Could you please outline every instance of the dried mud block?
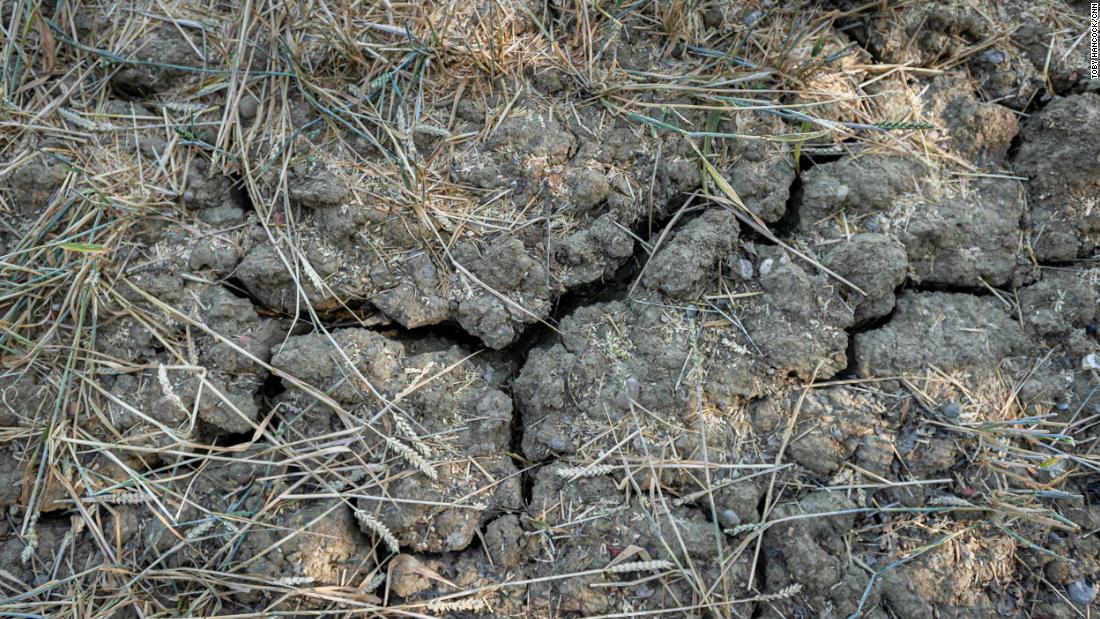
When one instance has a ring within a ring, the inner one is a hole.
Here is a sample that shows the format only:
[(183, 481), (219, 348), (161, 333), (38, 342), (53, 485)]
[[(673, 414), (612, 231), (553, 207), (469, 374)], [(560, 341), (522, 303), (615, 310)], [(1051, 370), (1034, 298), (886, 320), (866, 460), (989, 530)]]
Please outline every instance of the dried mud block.
[(934, 548), (912, 561), (884, 573), (876, 584), (884, 604), (903, 619), (924, 619), (932, 617), (970, 617), (1011, 616), (1023, 611), (1010, 596), (994, 593), (1009, 587), (1014, 571), (1015, 542), (1007, 536), (996, 537), (974, 534), (966, 534), (941, 546)]
[(245, 220), (244, 197), (234, 180), (224, 175), (211, 171), (209, 162), (198, 158), (188, 166), (182, 198), (185, 206), (198, 210), (199, 218), (212, 226), (223, 227), (241, 223)]
[(880, 11), (872, 15), (867, 24), (867, 46), (872, 55), (888, 62), (910, 62), (916, 65), (925, 66), (945, 54), (949, 55), (971, 38), (983, 38), (990, 26), (985, 17), (978, 9), (959, 0), (935, 0), (919, 5), (897, 9)]
[[(264, 479), (279, 471), (276, 466), (230, 460), (210, 465), (188, 478), (190, 503), (178, 520), (177, 531), (185, 536), (186, 543), (178, 556), (170, 556), (170, 564), (186, 565), (198, 558), (243, 575), (232, 586), (238, 601), (248, 603), (276, 597), (280, 592), (261, 589), (258, 585), (272, 586), (282, 580), (316, 586), (357, 586), (374, 565), (369, 539), (360, 532), (347, 501), (327, 499), (285, 503), (274, 509), (265, 503), (282, 487), (283, 481)], [(169, 531), (146, 510), (143, 538), (149, 540), (148, 552), (153, 556), (178, 544), (178, 536)], [(243, 519), (241, 513), (252, 514)]]
[[(237, 375), (211, 369), (199, 376), (196, 372), (165, 371), (163, 380), (158, 370), (148, 370), (135, 374), (120, 375), (109, 381), (103, 379), (102, 384), (117, 400), (110, 402), (111, 424), (116, 431), (156, 427), (159, 431), (167, 428), (177, 435), (187, 435), (195, 423), (194, 412), (213, 434), (251, 432), (259, 413), (259, 393), (263, 381), (258, 375), (249, 373)], [(167, 436), (159, 435), (166, 443)]]
[[(799, 616), (813, 609), (832, 609), (837, 616), (846, 616), (855, 610), (869, 579), (869, 574), (846, 558), (850, 550), (846, 541), (851, 534), (856, 518), (854, 514), (811, 516), (856, 508), (855, 504), (842, 493), (822, 490), (811, 493), (796, 500), (781, 503), (773, 510), (770, 520), (796, 518), (770, 527), (765, 535), (763, 552), (768, 553), (764, 566), (765, 594), (779, 594), (793, 585), (801, 585), (801, 590), (792, 596), (788, 595), (762, 605), (762, 617), (774, 618)], [(873, 591), (867, 605), (872, 609), (877, 605), (878, 593)], [(798, 519), (802, 514), (810, 517)]]
[(610, 274), (634, 253), (634, 240), (620, 225), (612, 215), (608, 214), (597, 218), (587, 227), (563, 239), (558, 245), (555, 258), (562, 267), (559, 273), (564, 286), (573, 287), (596, 281), (600, 278)]
[(1011, 3), (981, 5), (963, 0), (936, 0), (928, 2), (875, 12), (866, 23), (862, 35), (865, 45), (874, 57), (886, 62), (936, 68), (956, 58), (965, 58), (986, 100), (996, 102), (1021, 110), (1034, 100), (1044, 88), (1042, 62), (1035, 64), (1031, 55), (1011, 45), (990, 47), (983, 53), (972, 53), (971, 48), (981, 42), (988, 41), (1006, 28), (1036, 21), (1036, 16), (1015, 16), (1009, 9)]
[(848, 338), (845, 330), (854, 323), (853, 309), (838, 297), (839, 284), (823, 275), (812, 275), (786, 254), (776, 250), (773, 257), (767, 257), (768, 252), (760, 251), (762, 259), (757, 267), (759, 291), (763, 293), (760, 303), (747, 303), (740, 317), (752, 340), (753, 349), (759, 348), (771, 369), (769, 375), (792, 375), (804, 380), (836, 374), (847, 365), (846, 350)]
[(289, 172), (287, 184), (290, 199), (303, 207), (314, 209), (338, 207), (345, 205), (352, 199), (352, 194), (345, 179), (330, 169), (322, 159), (312, 158), (294, 166)]
[[(402, 343), (365, 329), (343, 329), (332, 332), (332, 338), (342, 354), (324, 334), (295, 336), (274, 347), (271, 362), (274, 367), (309, 384), (351, 409), (375, 402), (365, 380), (395, 404), (393, 412), (387, 414), (394, 424), (410, 427), (400, 431), (409, 441), (428, 443), (442, 454), (450, 453), (467, 456), (497, 455), (509, 446), (512, 414), (511, 398), (500, 388), (493, 368), (470, 357), (469, 351), (457, 346), (449, 346), (441, 350), (412, 353)], [(295, 430), (308, 435), (319, 435), (340, 427), (340, 421), (332, 411), (316, 406), (309, 409), (311, 422)], [(288, 384), (287, 401), (303, 405), (313, 398)], [(408, 434), (434, 437), (422, 441)], [(344, 358), (344, 354), (352, 362), (350, 368)]]
[[(193, 412), (215, 433), (250, 432), (259, 411), (259, 391), (269, 374), (264, 365), (269, 359), (271, 346), (285, 335), (288, 327), (282, 320), (260, 316), (248, 300), (239, 298), (220, 286), (189, 283), (172, 276), (153, 275), (137, 279), (139, 287), (182, 312), (197, 318), (220, 338), (198, 328), (191, 333), (190, 350), (204, 370), (166, 368), (181, 365), (180, 359), (158, 350), (160, 342), (148, 326), (125, 314), (105, 325), (95, 343), (100, 351), (113, 358), (154, 366), (143, 371), (100, 377), (100, 384), (117, 398), (110, 405), (112, 424), (117, 431), (158, 424), (171, 428), (173, 432), (189, 432), (194, 425)], [(181, 325), (164, 321), (161, 336), (176, 336), (183, 330)]]
[(1100, 159), (1100, 94), (1089, 93), (1056, 99), (1026, 121), (1021, 131), (1021, 145), (1013, 163), (1016, 173), (1029, 178), (1029, 214), (1028, 219), (1031, 247), (1039, 261), (1069, 260), (1089, 255), (1100, 245), (1100, 177), (1097, 173), (1097, 163)]
[[(892, 459), (892, 445), (897, 436), (891, 422), (893, 416), (888, 410), (884, 400), (846, 388), (828, 388), (809, 391), (802, 400), (796, 437), (789, 444), (787, 454), (798, 464), (816, 476), (823, 477), (834, 474), (845, 462), (852, 461), (862, 468), (880, 476), (890, 476), (889, 466)], [(791, 394), (784, 402), (793, 409), (802, 395)]]
[(468, 245), (459, 246), (452, 254), (478, 281), (473, 281), (465, 274), (457, 274), (452, 284), (455, 320), (469, 333), (478, 337), (490, 348), (503, 348), (517, 339), (522, 332), (522, 326), (548, 317), (551, 305), (550, 298), (553, 288), (547, 285), (550, 280), (544, 264), (531, 255), (517, 238), (502, 236), (484, 248)]
[(207, 289), (200, 298), (199, 314), (207, 328), (222, 337), (216, 337), (204, 331), (195, 336), (198, 357), (202, 365), (233, 374), (256, 374), (262, 380), (268, 376), (263, 366), (270, 360), (271, 347), (288, 333), (288, 325), (282, 320), (261, 316), (249, 300), (235, 296), (223, 287), (214, 286)]
[[(292, 385), (279, 401), (286, 431), (306, 438), (346, 430), (346, 423), (367, 424), (376, 406), (364, 379), (393, 403), (382, 417), (383, 426), (362, 435), (370, 450), (361, 454), (364, 459), (384, 458), (388, 472), (368, 486), (376, 498), (359, 500), (357, 508), (379, 523), (402, 544), (418, 552), (449, 552), (467, 548), (480, 526), (502, 511), (519, 509), (521, 502), (521, 484), (517, 470), (509, 458), (501, 456), (511, 444), (512, 399), (499, 388), (490, 365), (478, 363), (460, 346), (414, 353), (403, 344), (366, 329), (342, 329), (331, 334), (343, 356), (323, 334), (294, 336), (273, 348), (272, 365), (330, 395), (352, 412), (351, 420), (332, 411)], [(358, 376), (342, 357), (346, 354)], [(375, 530), (364, 523), (364, 532)]]
[[(319, 309), (333, 309), (340, 305), (330, 292), (333, 280), (356, 271), (353, 254), (342, 253), (333, 240), (314, 236), (303, 239), (300, 253), (289, 251), (284, 247), (277, 249), (269, 242), (258, 243), (243, 257), (234, 274), (254, 297), (265, 307), (278, 309), (292, 313), (302, 311), (305, 301), (303, 294)], [(365, 278), (365, 273), (354, 277)]]
[(929, 364), (948, 370), (961, 368), (990, 369), (996, 367), (1005, 357), (1022, 352), (1027, 344), (1021, 328), (1006, 311), (1005, 306), (995, 298), (956, 293), (928, 292), (907, 292), (898, 297), (896, 310), (889, 323), (880, 328), (855, 335), (855, 362), (862, 376), (897, 375), (920, 371)]
[(244, 566), (244, 573), (267, 579), (274, 575), (287, 579), (303, 578), (313, 586), (330, 585), (356, 586), (360, 577), (373, 565), (367, 539), (359, 531), (351, 511), (345, 501), (320, 499), (282, 510), (271, 522), (251, 526), (239, 547), (237, 558)]
[[(383, 480), (379, 493), (386, 498), (358, 500), (358, 508), (391, 531), (401, 546), (410, 548), (416, 552), (447, 552), (465, 549), (470, 545), (481, 526), (501, 511), (513, 511), (522, 508), (521, 484), (518, 471), (508, 457), (480, 457), (433, 467), (437, 479), (430, 480), (421, 475), (397, 476), (391, 481)], [(362, 524), (364, 533), (378, 532), (371, 524)]]
[[(525, 572), (519, 569), (505, 567), (487, 558), (485, 553), (478, 550), (428, 555), (400, 554), (391, 561), (385, 586), (392, 599), (398, 597), (413, 605), (412, 610), (426, 609), (433, 616), (462, 617), (473, 616), (494, 619), (530, 616), (531, 610), (526, 585), (510, 586), (506, 582), (523, 580)], [(451, 597), (457, 592), (480, 590), (473, 594)]]
[[(790, 190), (796, 175), (789, 145), (764, 139), (740, 139), (726, 142), (724, 156), (716, 165), (719, 172), (735, 191), (749, 211), (768, 223), (778, 222), (786, 213)], [(778, 136), (786, 134), (788, 129), (779, 116), (746, 114), (734, 114), (732, 121), (720, 123), (719, 130), (734, 134), (757, 136)]]
[(18, 535), (11, 535), (0, 538), (0, 562), (10, 574), (21, 582), (34, 586), (46, 585), (50, 580), (49, 576), (57, 566), (57, 575), (63, 577), (74, 575), (102, 564), (104, 558), (96, 549), (95, 542), (88, 533), (75, 539), (71, 539), (73, 527), (68, 521), (44, 521), (34, 527), (35, 544), (29, 552), (26, 539)]
[[(691, 163), (686, 143), (674, 137), (653, 137), (625, 119), (605, 118), (592, 110), (581, 109), (578, 115), (553, 113), (522, 101), (504, 119), (486, 142), (456, 153), (451, 170), (458, 181), (491, 192), (503, 192), (503, 197), (495, 202), (491, 211), (506, 219), (516, 216), (503, 208), (526, 209), (534, 205), (534, 212), (549, 218), (549, 223), (521, 231), (525, 244), (537, 250), (531, 253), (538, 262), (548, 264), (552, 273), (543, 286), (573, 288), (613, 274), (633, 252), (634, 241), (629, 232), (650, 207), (654, 216), (663, 216), (670, 200), (699, 184), (698, 167)], [(589, 128), (601, 126), (599, 135)]]
[(919, 216), (914, 216), (898, 234), (907, 249), (911, 276), (915, 281), (933, 284), (979, 287), (985, 284), (999, 286), (1009, 282), (1015, 270), (1021, 244), (1020, 221), (1025, 209), (1023, 190), (1019, 182), (1007, 179), (982, 179), (935, 203), (926, 203), (918, 208)]
[(30, 159), (10, 172), (6, 177), (0, 180), (0, 189), (14, 206), (16, 219), (13, 223), (29, 224), (39, 217), (59, 195), (59, 191), (69, 174), (61, 160), (45, 154)]
[(995, 166), (1004, 160), (1013, 139), (1019, 131), (1017, 115), (1007, 108), (996, 104), (981, 102), (974, 94), (974, 85), (962, 74), (950, 74), (936, 78), (924, 96), (924, 112), (936, 126), (937, 133), (931, 136), (949, 152), (956, 154), (966, 161), (972, 161), (981, 166)]
[[(548, 316), (553, 298), (562, 289), (547, 272), (545, 261), (513, 235), (502, 234), (455, 242), (448, 258), (435, 257), (427, 248), (437, 244), (430, 231), (383, 206), (361, 207), (351, 203), (340, 206), (315, 206), (305, 215), (300, 234), (303, 251), (299, 255), (267, 242), (256, 245), (244, 257), (234, 274), (263, 305), (291, 312), (304, 305), (303, 294), (318, 308), (336, 308), (348, 300), (366, 299), (408, 329), (454, 321), (492, 348), (502, 348), (514, 342), (528, 325)], [(625, 255), (630, 255), (633, 245), (631, 240)], [(309, 191), (329, 192), (315, 187)]]
[(276, 368), (319, 389), (341, 402), (353, 403), (370, 397), (369, 388), (360, 381), (359, 375), (378, 384), (389, 380), (400, 371), (403, 348), (400, 344), (370, 330), (353, 328), (333, 331), (331, 337), (318, 333), (291, 337), (273, 347), (271, 363)]
[[(1027, 10), (1034, 8), (1041, 10), (1043, 7), (1033, 7), (1028, 3), (1019, 3), (1024, 10), (1020, 25), (1010, 36), (1012, 42), (1021, 49), (1035, 67), (1045, 68), (1055, 94), (1063, 96), (1087, 90), (1089, 83), (1088, 58), (1088, 47), (1080, 45), (1072, 46), (1075, 35), (1071, 32), (1059, 31), (1059, 25), (1039, 15), (1028, 15)], [(1083, 3), (1066, 3), (1071, 11), (1076, 9), (1078, 14), (1066, 13), (1069, 20), (1076, 21), (1084, 18), (1084, 10), (1087, 5)], [(983, 55), (987, 61), (1001, 61), (1002, 55), (988, 55)], [(1071, 48), (1064, 51), (1059, 47), (1051, 48), (1052, 40)]]
[(147, 32), (130, 46), (121, 50), (118, 54), (136, 62), (125, 63), (110, 79), (113, 87), (129, 95), (146, 95), (167, 90), (176, 86), (191, 73), (179, 67), (203, 67), (204, 59), (195, 51), (202, 48), (201, 33), (188, 30), (186, 37), (177, 25), (168, 24)]
[[(1047, 548), (1060, 555), (1056, 557), (1029, 549), (1024, 559), (1030, 567), (1042, 569), (1047, 580), (1056, 585), (1066, 587), (1068, 592), (1077, 594), (1073, 600), (1076, 604), (1082, 604), (1082, 598), (1087, 598), (1090, 583), (1095, 583), (1100, 575), (1100, 541), (1093, 535), (1075, 535), (1064, 531), (1050, 533)], [(1070, 521), (1077, 525), (1081, 531), (1094, 531), (1100, 524), (1100, 509), (1083, 501), (1076, 500), (1064, 507), (1062, 514)], [(1095, 595), (1095, 585), (1092, 585), (1092, 594)]]
[[(676, 446), (688, 453), (699, 447), (695, 406), (703, 406), (699, 394), (720, 410), (733, 410), (738, 402), (776, 388), (792, 374), (808, 381), (817, 370), (819, 376), (829, 376), (846, 366), (847, 327), (852, 323), (852, 313), (821, 278), (812, 277), (784, 257), (766, 258), (758, 270), (766, 273), (751, 282), (752, 295), (722, 313), (684, 310), (653, 294), (635, 301), (596, 304), (581, 308), (561, 321), (561, 341), (533, 349), (514, 386), (524, 421), (523, 451), (533, 460), (544, 460), (550, 453), (573, 454), (582, 446), (593, 449), (612, 445), (616, 441), (606, 433), (610, 425), (628, 434), (634, 427), (629, 401), (667, 416), (668, 424), (652, 424), (650, 419), (641, 419), (647, 440)], [(706, 327), (705, 320), (735, 318), (746, 331), (730, 323), (723, 328)], [(728, 431), (718, 427), (706, 432), (719, 442)], [(636, 440), (627, 447), (638, 454), (642, 445)]]
[(648, 287), (659, 291), (671, 297), (688, 297), (703, 292), (708, 274), (713, 275), (717, 263), (724, 257), (734, 252), (737, 246), (739, 227), (736, 217), (725, 209), (712, 209), (693, 219), (674, 233), (665, 246), (655, 254), (645, 268), (643, 283)]
[(451, 317), (451, 305), (449, 301), (435, 292), (442, 287), (444, 276), (427, 253), (418, 253), (406, 262), (403, 274), (399, 277), (380, 276), (393, 282), (393, 287), (380, 291), (370, 298), (372, 303), (381, 311), (407, 328), (415, 328), (442, 323)]
[(1093, 328), (1094, 333), (1100, 316), (1100, 306), (1098, 302), (1099, 281), (1097, 272), (1057, 268), (1043, 268), (1040, 281), (1020, 289), (1018, 293), (1024, 323), (1032, 332), (1044, 337), (1064, 335), (1073, 330)]
[(895, 290), (904, 282), (908, 269), (908, 261), (905, 247), (897, 240), (889, 236), (876, 233), (859, 233), (828, 248), (823, 258), (823, 264), (860, 288), (867, 294), (862, 295), (845, 287), (839, 288), (841, 296), (854, 305), (854, 320), (857, 324), (887, 315), (895, 306)]
[[(720, 578), (742, 583), (751, 569), (751, 553), (735, 554), (728, 538), (716, 535), (713, 524), (702, 510), (672, 506), (668, 502), (652, 503), (641, 497), (628, 499), (612, 477), (594, 477), (571, 480), (558, 474), (556, 467), (543, 467), (536, 474), (527, 514), (554, 543), (545, 545), (530, 570), (533, 577), (554, 577), (608, 566), (618, 553), (632, 546), (641, 547), (652, 560), (667, 561), (674, 565), (691, 565), (701, 583), (714, 583)], [(635, 574), (610, 573), (535, 582), (529, 585), (529, 598), (540, 616), (576, 613), (583, 615), (679, 608), (694, 597), (692, 585), (677, 573), (664, 576), (661, 580), (607, 587), (592, 587), (593, 583), (627, 582), (653, 573), (646, 571)], [(634, 555), (630, 561), (642, 561), (644, 556)]]
[(885, 230), (888, 226), (878, 221), (878, 216), (892, 210), (900, 197), (917, 192), (926, 180), (927, 171), (924, 165), (913, 159), (897, 156), (867, 156), (859, 158), (848, 158), (815, 166), (804, 175), (799, 223), (800, 230), (809, 235), (831, 239), (845, 236), (846, 229), (852, 232)]

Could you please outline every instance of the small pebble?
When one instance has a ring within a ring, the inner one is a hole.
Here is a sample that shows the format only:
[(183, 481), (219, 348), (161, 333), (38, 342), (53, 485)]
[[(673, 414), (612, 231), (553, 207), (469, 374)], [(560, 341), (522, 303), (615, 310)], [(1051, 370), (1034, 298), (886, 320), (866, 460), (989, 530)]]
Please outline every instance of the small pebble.
[(737, 261), (738, 274), (742, 280), (747, 281), (752, 279), (754, 273), (753, 264), (747, 259), (742, 258)]
[(732, 528), (742, 524), (742, 520), (734, 510), (730, 509), (725, 509), (719, 512), (719, 520), (722, 526), (726, 528)]
[(1005, 62), (1007, 59), (1007, 53), (997, 50), (988, 50), (979, 56), (981, 61), (996, 65)]
[(614, 402), (618, 407), (624, 410), (630, 410), (630, 401), (625, 391), (619, 391), (615, 397)]
[(256, 117), (258, 109), (258, 101), (251, 95), (244, 95), (240, 100), (238, 106), (238, 110), (241, 118), (245, 120), (250, 120)]
[(944, 415), (950, 418), (956, 418), (962, 413), (962, 407), (959, 403), (953, 402), (946, 405), (943, 410)]
[(637, 401), (640, 394), (640, 381), (633, 376), (626, 379), (626, 391), (631, 400)]
[(570, 445), (564, 438), (557, 436), (551, 436), (547, 442), (547, 446), (554, 452), (566, 452), (570, 449)]
[(1072, 583), (1067, 586), (1067, 592), (1070, 598), (1075, 604), (1084, 605), (1090, 604), (1095, 600), (1100, 589), (1097, 584), (1084, 579), (1080, 579)]
[(1082, 364), (1082, 369), (1100, 369), (1100, 359), (1095, 353), (1091, 353), (1083, 357)]

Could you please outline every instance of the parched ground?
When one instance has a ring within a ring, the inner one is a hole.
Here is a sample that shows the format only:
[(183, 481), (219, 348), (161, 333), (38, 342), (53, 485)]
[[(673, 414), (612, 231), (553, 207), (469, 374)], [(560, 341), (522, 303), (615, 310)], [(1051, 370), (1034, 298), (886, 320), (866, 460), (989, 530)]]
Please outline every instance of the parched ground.
[(1096, 613), (1100, 562), (1100, 85), (1088, 79), (1088, 3), (1065, 0), (892, 2), (531, 0), (94, 3), (0, 2), (0, 616), (85, 618), (238, 617), (1088, 617)]

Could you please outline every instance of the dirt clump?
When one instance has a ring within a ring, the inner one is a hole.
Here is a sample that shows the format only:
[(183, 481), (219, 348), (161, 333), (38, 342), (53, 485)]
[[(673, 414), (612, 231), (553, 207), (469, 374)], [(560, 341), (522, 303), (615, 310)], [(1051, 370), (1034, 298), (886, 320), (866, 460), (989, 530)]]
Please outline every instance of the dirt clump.
[(903, 374), (931, 364), (943, 369), (969, 367), (989, 370), (1007, 356), (1024, 352), (1027, 343), (1022, 330), (996, 298), (987, 296), (981, 297), (959, 293), (927, 292), (906, 292), (898, 297), (896, 310), (888, 323), (882, 327), (855, 335), (855, 364), (862, 376), (886, 376)]
[(857, 231), (884, 232), (894, 227), (888, 216), (899, 197), (917, 192), (925, 181), (926, 170), (920, 162), (911, 158), (895, 156), (870, 156), (863, 158), (847, 158), (813, 167), (803, 176), (801, 207), (799, 214), (799, 229), (807, 235), (832, 239)]
[(682, 297), (701, 292), (708, 269), (713, 270), (714, 265), (725, 256), (732, 254), (737, 245), (739, 226), (733, 214), (723, 209), (711, 209), (686, 224), (675, 233), (664, 248), (657, 252), (647, 265), (643, 281), (646, 287), (657, 290), (671, 297)]
[(824, 265), (860, 288), (865, 295), (842, 287), (840, 294), (854, 305), (854, 321), (858, 324), (887, 315), (893, 310), (895, 303), (895, 290), (905, 281), (908, 271), (908, 260), (905, 248), (898, 240), (886, 235), (868, 232), (855, 234), (827, 249), (823, 259)]
[(963, 186), (960, 192), (945, 197), (938, 202), (921, 205), (922, 215), (918, 220), (910, 222), (898, 236), (906, 247), (909, 258), (911, 278), (917, 282), (950, 286), (978, 287), (983, 285), (1000, 286), (1006, 284), (1014, 275), (1021, 244), (1020, 222), (1026, 208), (1021, 186), (1017, 181), (1002, 179), (984, 179), (972, 185)]
[[(375, 420), (355, 416), (377, 397), (372, 389), (391, 403), (385, 422), (388, 432), (357, 430), (368, 450), (393, 470), (375, 481), (377, 498), (359, 498), (355, 508), (381, 526), (363, 525), (364, 532), (379, 534), (379, 529), (415, 551), (444, 552), (466, 549), (481, 526), (502, 510), (517, 510), (521, 504), (519, 475), (510, 458), (501, 455), (508, 447), (512, 410), (511, 399), (499, 389), (490, 366), (477, 363), (460, 347), (414, 353), (401, 343), (365, 329), (343, 329), (328, 335), (314, 334), (291, 337), (273, 348), (272, 365), (323, 391), (352, 411), (342, 415), (330, 409), (310, 405), (311, 395), (292, 387), (282, 398), (285, 423), (308, 436), (322, 436), (372, 424)], [(385, 438), (395, 432), (398, 438)]]
[(975, 87), (965, 76), (953, 74), (935, 78), (925, 96), (927, 101), (925, 109), (937, 127), (946, 150), (978, 165), (994, 167), (1004, 161), (1013, 140), (1020, 129), (1016, 114), (1007, 108), (1000, 105), (980, 101), (974, 94)]
[(134, 42), (132, 49), (125, 51), (133, 55), (135, 62), (123, 65), (111, 78), (111, 85), (123, 93), (131, 95), (146, 95), (166, 90), (177, 85), (182, 78), (192, 75), (188, 68), (203, 68), (203, 59), (197, 49), (201, 49), (201, 35), (194, 33), (184, 34), (178, 26), (164, 25), (146, 33)]
[[(572, 479), (554, 467), (543, 467), (536, 475), (527, 517), (539, 532), (544, 558), (533, 566), (534, 575), (558, 577), (544, 582), (534, 582), (529, 587), (529, 595), (538, 603), (539, 612), (588, 614), (614, 612), (643, 612), (647, 609), (666, 608), (676, 599), (684, 599), (693, 587), (713, 582), (718, 575), (720, 557), (729, 552), (729, 541), (718, 535), (714, 525), (698, 510), (652, 503), (641, 496), (629, 499), (623, 495), (615, 478), (608, 476), (594, 476)], [(646, 552), (630, 558), (636, 561), (660, 560), (667, 566), (682, 566), (688, 570), (658, 586), (615, 586), (616, 582), (646, 574), (615, 573), (612, 560), (627, 548), (637, 548)], [(737, 583), (747, 577), (749, 565), (747, 558), (743, 557), (724, 567), (732, 573)], [(606, 573), (589, 573), (610, 566)], [(591, 583), (607, 583), (601, 587), (592, 587)], [(583, 576), (567, 577), (583, 571)]]
[(1056, 99), (1022, 124), (1020, 148), (1013, 160), (1013, 166), (1017, 174), (1028, 177), (1030, 245), (1039, 261), (1070, 260), (1088, 255), (1097, 249), (1100, 232), (1100, 210), (1096, 206), (1099, 182), (1095, 173), (1095, 162), (1100, 155), (1100, 138), (1097, 134), (1100, 123), (1100, 94), (1090, 93)]
[[(831, 290), (807, 294), (822, 283), (784, 256), (763, 259), (758, 270), (766, 273), (750, 283), (750, 294), (726, 310), (681, 309), (654, 295), (587, 306), (561, 320), (561, 341), (532, 351), (514, 386), (526, 430), (523, 439), (524, 453), (535, 461), (552, 453), (571, 454), (597, 436), (606, 434), (608, 420), (627, 431), (634, 426), (630, 403), (635, 401), (646, 410), (674, 412), (686, 423), (709, 401), (721, 409), (732, 409), (738, 400), (758, 396), (778, 387), (791, 374), (809, 379), (816, 372), (826, 376), (846, 366), (847, 327), (853, 321), (853, 314)], [(651, 429), (665, 441), (693, 450), (694, 422), (680, 429), (677, 424), (658, 424)], [(706, 323), (717, 319), (723, 328), (706, 327)], [(608, 435), (599, 443), (610, 444), (613, 439)]]
[[(780, 592), (793, 585), (800, 584), (801, 588), (797, 595), (762, 604), (764, 617), (796, 616), (812, 609), (855, 609), (870, 577), (854, 564), (844, 561), (846, 542), (857, 519), (851, 514), (830, 514), (853, 510), (857, 506), (840, 493), (822, 490), (778, 505), (773, 512), (773, 519), (781, 521), (769, 528), (765, 536), (767, 558), (765, 572), (766, 591), (772, 593)], [(878, 595), (873, 595), (870, 601), (873, 608), (876, 603)]]

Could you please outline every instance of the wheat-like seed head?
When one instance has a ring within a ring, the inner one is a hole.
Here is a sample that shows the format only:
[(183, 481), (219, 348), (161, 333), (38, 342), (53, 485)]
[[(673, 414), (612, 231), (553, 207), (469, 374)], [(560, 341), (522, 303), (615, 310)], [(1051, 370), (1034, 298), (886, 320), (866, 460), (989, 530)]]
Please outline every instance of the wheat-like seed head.
[(385, 542), (390, 551), (396, 554), (400, 552), (400, 545), (397, 538), (388, 527), (376, 519), (368, 512), (364, 510), (355, 510), (355, 517), (362, 526), (372, 531)]
[(665, 560), (652, 560), (650, 561), (626, 562), (606, 568), (607, 573), (622, 573), (635, 572), (658, 571), (667, 570), (676, 567), (672, 562)]
[(606, 475), (615, 470), (615, 466), (608, 464), (601, 464), (597, 465), (572, 467), (565, 466), (561, 467), (556, 470), (556, 474), (561, 477), (568, 478), (585, 478), (596, 477)]

